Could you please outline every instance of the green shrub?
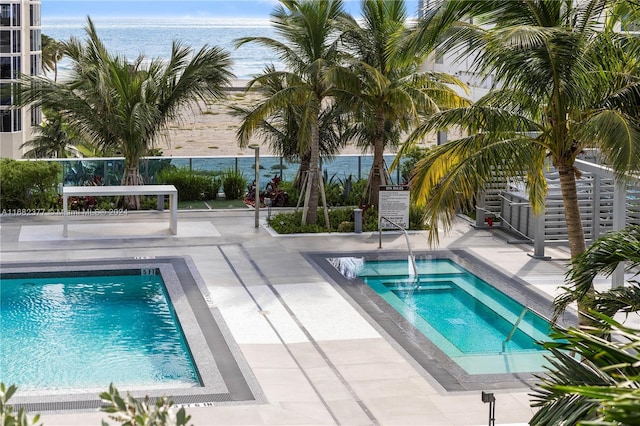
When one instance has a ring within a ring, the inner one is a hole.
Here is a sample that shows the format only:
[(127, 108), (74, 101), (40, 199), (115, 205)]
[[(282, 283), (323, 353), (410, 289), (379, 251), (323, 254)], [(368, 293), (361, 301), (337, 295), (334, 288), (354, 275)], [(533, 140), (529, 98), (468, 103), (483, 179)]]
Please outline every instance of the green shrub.
[(16, 392), (17, 388), (15, 385), (10, 385), (7, 389), (4, 383), (0, 383), (0, 421), (3, 426), (27, 426), (36, 425), (39, 419), (40, 415), (34, 416), (32, 420), (28, 418), (25, 408), (21, 408), (16, 412), (11, 404), (10, 406), (8, 402), (12, 395)]
[[(171, 165), (171, 158), (166, 158), (150, 160), (148, 159), (141, 159), (139, 164), (140, 170), (144, 171), (145, 181), (146, 184), (155, 184), (162, 181), (160, 179), (162, 173), (176, 168)], [(148, 153), (149, 156), (162, 156), (162, 151), (156, 148), (153, 149), (158, 151)]]
[(241, 199), (246, 191), (247, 181), (242, 172), (238, 171), (234, 169), (228, 169), (223, 173), (222, 178), (222, 183), (223, 191), (225, 195), (225, 199), (230, 200), (234, 200)]
[(211, 180), (211, 190), (210, 197), (207, 199), (216, 200), (218, 197), (218, 193), (219, 193), (222, 186), (222, 179), (219, 177), (212, 177)]
[[(359, 206), (368, 180), (364, 179), (353, 181), (351, 176), (343, 179), (338, 178), (334, 175), (329, 181), (325, 183), (325, 194), (328, 207), (351, 206)], [(297, 205), (300, 194), (300, 190), (294, 186), (292, 182), (281, 181), (278, 188), (284, 190), (288, 195), (288, 201), (287, 206), (294, 207)], [(319, 193), (319, 203), (322, 204)]]
[(365, 190), (367, 186), (368, 180), (366, 179), (361, 179), (354, 182), (351, 188), (350, 194), (346, 200), (346, 205), (353, 206), (359, 206), (363, 201)]
[[(112, 383), (108, 390), (99, 395), (104, 404), (101, 408), (102, 412), (109, 413), (109, 417), (122, 426), (144, 425), (163, 426), (186, 426), (191, 418), (182, 407), (175, 411), (173, 402), (165, 397), (156, 398), (155, 403), (151, 404), (148, 396), (141, 400), (135, 399), (128, 393), (123, 398)], [(4, 426), (29, 426), (36, 425), (40, 418), (39, 414), (30, 419), (27, 414), (25, 409), (21, 408), (16, 412), (8, 402), (17, 389), (16, 385), (12, 385), (7, 388), (4, 383), (0, 383), (0, 424)], [(107, 426), (110, 424), (103, 421), (101, 426)]]
[(416, 146), (410, 148), (405, 155), (405, 160), (400, 167), (401, 177), (404, 182), (408, 182), (412, 171), (416, 163), (426, 157), (426, 156), (430, 148), (424, 148)]
[(163, 183), (173, 185), (177, 188), (179, 201), (192, 201), (212, 199), (216, 199), (220, 186), (220, 182), (218, 178), (194, 172), (186, 168), (173, 168), (164, 170), (158, 174), (158, 180)]
[(56, 163), (43, 161), (19, 161), (3, 158), (0, 162), (0, 208), (4, 210), (11, 209), (41, 209), (48, 210), (56, 207), (58, 202), (58, 177), (61, 172), (60, 166)]
[(299, 189), (294, 186), (292, 182), (285, 181), (281, 181), (278, 186), (278, 188), (284, 190), (288, 195), (287, 207), (296, 207), (300, 193)]
[(311, 225), (308, 224), (303, 226), (301, 225), (302, 215), (302, 208), (296, 212), (279, 213), (272, 216), (269, 220), (269, 224), (274, 230), (280, 234), (307, 233), (311, 233), (330, 232), (323, 226), (319, 224), (324, 222), (323, 215), (319, 210), (319, 218), (318, 223)]
[(415, 230), (424, 230), (429, 229), (424, 217), (424, 209), (418, 207), (411, 203), (409, 211), (409, 219), (410, 229)]
[[(296, 212), (279, 213), (272, 216), (269, 221), (269, 225), (277, 232), (281, 234), (306, 233), (335, 232), (353, 232), (353, 208), (338, 208), (329, 210), (329, 221), (331, 226), (328, 229), (325, 225), (324, 214), (322, 209), (318, 209), (318, 220), (316, 224), (312, 225), (301, 225), (302, 217), (302, 208)], [(377, 230), (377, 210), (370, 208), (363, 212), (363, 231), (368, 232)]]
[[(134, 398), (129, 394), (124, 397), (120, 395), (118, 390), (111, 384), (108, 391), (100, 394), (100, 398), (107, 404), (100, 409), (104, 412), (110, 413), (110, 417), (124, 426), (129, 425), (177, 426), (186, 426), (192, 416), (186, 414), (185, 408), (181, 408), (174, 413), (172, 408), (174, 403), (165, 397), (156, 399), (155, 404), (151, 404), (148, 397), (141, 401)], [(103, 422), (103, 426), (108, 425), (107, 423)]]
[(374, 206), (363, 211), (363, 230), (368, 232), (373, 231), (378, 231), (378, 211)]
[(360, 205), (367, 182), (366, 178), (355, 181), (354, 182), (352, 174), (343, 178), (338, 178), (335, 174), (325, 185), (325, 192), (327, 199), (327, 204), (330, 206), (356, 206)]
[(354, 232), (354, 222), (344, 221), (338, 225), (337, 232)]
[[(141, 210), (157, 210), (158, 206), (158, 196), (141, 196), (140, 203), (141, 201)], [(168, 197), (165, 197), (163, 208), (168, 209), (169, 207), (169, 202)]]

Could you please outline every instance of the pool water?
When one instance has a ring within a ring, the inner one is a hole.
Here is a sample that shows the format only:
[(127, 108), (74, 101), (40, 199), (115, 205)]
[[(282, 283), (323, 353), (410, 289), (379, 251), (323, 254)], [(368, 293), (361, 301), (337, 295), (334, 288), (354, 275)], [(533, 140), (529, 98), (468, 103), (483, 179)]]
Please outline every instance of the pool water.
[(544, 319), (449, 259), (416, 259), (417, 277), (410, 273), (408, 261), (365, 261), (358, 264), (356, 274), (389, 304), (469, 374), (517, 373), (542, 371), (546, 361), (544, 357), (547, 352), (537, 342), (549, 340), (550, 324)]
[(120, 388), (179, 388), (200, 386), (199, 379), (178, 321), (169, 301), (161, 275), (155, 270), (143, 270), (138, 272), (126, 271), (131, 275), (116, 275), (72, 277), (0, 279), (0, 382), (17, 385), (21, 391), (62, 389), (71, 390), (96, 389), (105, 390), (111, 382)]

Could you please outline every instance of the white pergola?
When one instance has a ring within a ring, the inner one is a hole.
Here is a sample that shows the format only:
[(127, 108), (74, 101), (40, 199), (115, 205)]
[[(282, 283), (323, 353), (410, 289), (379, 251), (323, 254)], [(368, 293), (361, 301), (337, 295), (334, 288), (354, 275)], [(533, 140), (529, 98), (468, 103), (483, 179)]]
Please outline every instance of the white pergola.
[[(563, 204), (556, 172), (551, 171), (548, 175), (549, 190), (545, 204), (544, 211), (537, 215), (533, 214), (530, 208), (528, 197), (520, 187), (504, 182), (497, 183), (477, 196), (476, 227), (487, 227), (487, 217), (491, 217), (502, 226), (523, 238), (513, 241), (533, 243), (532, 257), (538, 259), (549, 259), (545, 254), (545, 245), (551, 242), (567, 241), (566, 225), (563, 212)], [(636, 176), (618, 179), (610, 168), (584, 160), (576, 160), (575, 166), (584, 174), (578, 182), (578, 194), (582, 220), (587, 240), (593, 241), (608, 232), (621, 230), (629, 224), (640, 224), (640, 178)], [(612, 276), (612, 286), (624, 285), (624, 268), (621, 264)]]

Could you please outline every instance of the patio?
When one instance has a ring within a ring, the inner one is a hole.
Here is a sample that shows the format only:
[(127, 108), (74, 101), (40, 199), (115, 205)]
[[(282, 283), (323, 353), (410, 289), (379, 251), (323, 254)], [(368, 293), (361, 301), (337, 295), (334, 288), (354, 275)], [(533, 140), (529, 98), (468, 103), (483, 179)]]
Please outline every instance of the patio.
[[(350, 425), (486, 425), (489, 406), (481, 401), (480, 391), (447, 392), (407, 354), (354, 306), (333, 283), (306, 260), (304, 253), (335, 251), (379, 252), (377, 234), (273, 236), (264, 225), (255, 229), (253, 210), (219, 210), (215, 211), (179, 211), (180, 225), (176, 236), (166, 230), (166, 217), (156, 212), (130, 212), (124, 217), (117, 218), (118, 230), (97, 226), (102, 217), (74, 217), (75, 225), (67, 238), (62, 237), (63, 218), (59, 216), (3, 216), (0, 228), (1, 256), (4, 263), (112, 259), (131, 259), (185, 256), (193, 262), (209, 293), (205, 297), (212, 311), (220, 314), (258, 384), (257, 402), (190, 404), (187, 409), (195, 425), (345, 424)], [(562, 246), (547, 247), (546, 254), (551, 260), (544, 261), (531, 258), (532, 246), (525, 244), (507, 244), (509, 237), (498, 229), (474, 229), (467, 221), (459, 220), (450, 234), (442, 236), (438, 248), (463, 249), (509, 276), (517, 277), (553, 297), (562, 281), (569, 249)], [(487, 388), (496, 396), (496, 424), (526, 424), (532, 415), (527, 388), (503, 389)], [(46, 425), (96, 425), (107, 415), (94, 411), (68, 413), (44, 413), (41, 421)], [(403, 234), (394, 233), (383, 237), (383, 250), (407, 252)], [(413, 250), (429, 250), (425, 235), (412, 232), (410, 237)], [(126, 227), (136, 227), (135, 237), (127, 235)]]

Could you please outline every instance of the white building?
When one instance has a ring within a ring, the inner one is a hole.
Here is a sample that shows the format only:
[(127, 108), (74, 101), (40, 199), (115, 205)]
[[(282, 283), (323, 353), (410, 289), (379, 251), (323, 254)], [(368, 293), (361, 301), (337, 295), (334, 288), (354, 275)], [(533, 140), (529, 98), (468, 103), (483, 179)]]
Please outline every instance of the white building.
[[(41, 0), (0, 0), (0, 87), (7, 88), (13, 80), (21, 74), (37, 75), (42, 73), (41, 28)], [(24, 108), (16, 110), (10, 110), (14, 99), (11, 94), (3, 94), (0, 100), (0, 158), (18, 158), (22, 157), (21, 145), (32, 137), (31, 127), (40, 123), (41, 117), (39, 109)]]
[[(436, 52), (436, 54), (430, 57), (422, 66), (422, 71), (432, 71), (448, 73), (457, 77), (468, 86), (470, 93), (466, 96), (474, 102), (489, 92), (492, 82), (492, 77), (480, 78), (470, 71), (474, 57), (470, 57), (460, 60), (455, 52)], [(443, 0), (419, 0), (418, 7), (418, 17), (421, 18), (425, 16), (429, 10), (439, 6)]]

